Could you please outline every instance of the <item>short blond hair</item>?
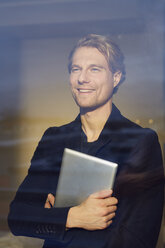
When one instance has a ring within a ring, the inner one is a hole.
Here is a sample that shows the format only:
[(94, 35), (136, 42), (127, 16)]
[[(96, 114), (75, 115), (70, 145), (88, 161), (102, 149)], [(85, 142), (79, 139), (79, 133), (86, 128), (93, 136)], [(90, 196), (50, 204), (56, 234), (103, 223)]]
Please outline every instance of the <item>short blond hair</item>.
[(116, 93), (118, 89), (118, 87), (123, 81), (124, 83), (126, 73), (125, 69), (124, 60), (124, 56), (117, 44), (114, 43), (109, 37), (100, 35), (92, 34), (90, 34), (80, 39), (70, 52), (68, 62), (68, 69), (69, 73), (71, 72), (73, 55), (78, 48), (85, 47), (93, 47), (98, 49), (104, 56), (108, 63), (110, 71), (114, 74), (116, 72), (121, 72), (121, 78), (119, 83), (114, 89), (114, 93)]

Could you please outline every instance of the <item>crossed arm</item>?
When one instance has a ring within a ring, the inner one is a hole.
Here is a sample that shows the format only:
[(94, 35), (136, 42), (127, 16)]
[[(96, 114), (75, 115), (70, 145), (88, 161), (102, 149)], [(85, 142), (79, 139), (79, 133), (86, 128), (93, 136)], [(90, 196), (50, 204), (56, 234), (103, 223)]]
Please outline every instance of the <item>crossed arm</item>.
[[(112, 220), (115, 216), (115, 211), (117, 210), (117, 206), (118, 200), (114, 197), (112, 197), (112, 190), (103, 190), (92, 194), (84, 201), (79, 205), (74, 207), (71, 207), (68, 213), (66, 224), (66, 228), (82, 228), (88, 230), (99, 230), (107, 228), (112, 222)], [(50, 208), (54, 205), (55, 199), (55, 198), (52, 194), (48, 194), (48, 196), (44, 206), (46, 208)]]

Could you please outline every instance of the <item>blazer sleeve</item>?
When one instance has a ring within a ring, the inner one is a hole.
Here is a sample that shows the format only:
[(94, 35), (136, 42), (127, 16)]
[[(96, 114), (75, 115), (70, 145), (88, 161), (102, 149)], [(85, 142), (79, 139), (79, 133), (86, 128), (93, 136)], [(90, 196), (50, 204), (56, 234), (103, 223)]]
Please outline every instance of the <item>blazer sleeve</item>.
[(69, 208), (54, 208), (48, 209), (44, 208), (44, 206), (47, 196), (51, 189), (51, 182), (56, 181), (55, 185), (57, 184), (58, 176), (59, 171), (54, 167), (54, 163), (59, 162), (58, 159), (52, 161), (50, 149), (49, 145), (52, 145), (51, 138), (52, 140), (52, 128), (49, 128), (44, 134), (36, 150), (32, 159), (30, 168), (28, 174), (23, 182), (20, 186), (18, 190), (14, 199), (10, 205), (10, 209), (8, 217), (8, 224), (12, 233), (15, 235), (18, 235), (36, 237), (44, 239), (49, 238), (53, 238), (60, 241), (63, 240), (63, 236), (65, 232), (65, 226), (68, 212)]
[[(159, 234), (163, 210), (164, 194), (164, 176), (162, 159), (160, 146), (159, 144), (157, 135), (154, 131), (148, 130), (145, 135), (142, 136), (134, 148), (128, 159), (128, 170), (136, 171), (136, 175), (140, 178), (136, 181), (136, 185), (130, 184), (125, 188), (125, 192), (121, 198), (121, 200), (119, 196), (119, 201), (118, 208), (114, 222), (109, 228), (109, 235), (107, 247), (133, 248), (155, 248)], [(133, 194), (129, 193), (131, 186)]]

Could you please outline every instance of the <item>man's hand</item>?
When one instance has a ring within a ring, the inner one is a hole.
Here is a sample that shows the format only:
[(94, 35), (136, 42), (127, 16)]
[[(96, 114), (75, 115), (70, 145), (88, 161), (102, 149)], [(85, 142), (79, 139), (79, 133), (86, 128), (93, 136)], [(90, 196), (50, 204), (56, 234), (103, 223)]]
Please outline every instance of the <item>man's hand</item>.
[(54, 206), (55, 198), (53, 194), (49, 193), (46, 200), (44, 207), (45, 208), (50, 208)]
[(83, 228), (87, 230), (95, 230), (104, 229), (108, 227), (112, 222), (113, 217), (114, 218), (117, 207), (116, 205), (119, 201), (114, 197), (112, 197), (112, 190), (103, 190), (92, 194), (83, 202), (80, 205), (70, 208), (67, 219), (66, 226), (68, 228), (78, 227), (79, 228)]

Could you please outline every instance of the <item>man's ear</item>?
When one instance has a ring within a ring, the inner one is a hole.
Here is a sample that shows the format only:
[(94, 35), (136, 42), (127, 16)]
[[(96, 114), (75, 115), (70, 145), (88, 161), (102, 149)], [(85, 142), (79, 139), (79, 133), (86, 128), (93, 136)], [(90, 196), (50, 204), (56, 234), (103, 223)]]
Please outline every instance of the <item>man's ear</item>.
[(119, 84), (122, 74), (120, 71), (118, 71), (113, 74), (114, 86), (115, 87)]

